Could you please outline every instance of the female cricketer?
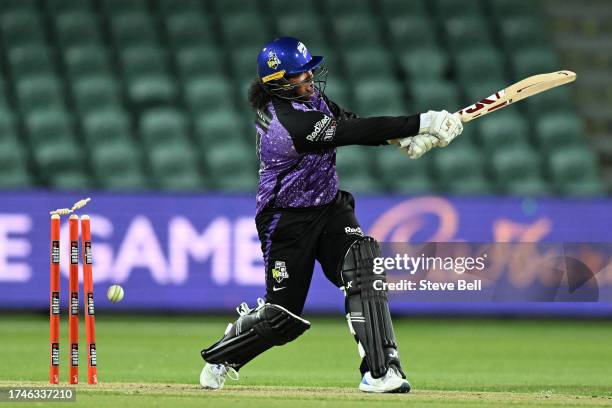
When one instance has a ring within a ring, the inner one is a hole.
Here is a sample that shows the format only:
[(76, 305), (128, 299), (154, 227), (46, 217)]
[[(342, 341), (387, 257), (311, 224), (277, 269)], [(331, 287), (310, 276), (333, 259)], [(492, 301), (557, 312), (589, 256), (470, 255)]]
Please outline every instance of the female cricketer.
[(416, 159), (434, 147), (444, 147), (462, 132), (462, 124), (457, 117), (445, 111), (434, 111), (408, 116), (362, 118), (341, 108), (324, 94), (326, 74), (322, 56), (312, 56), (304, 44), (295, 38), (283, 37), (269, 42), (260, 52), (257, 59), (257, 76), (249, 91), (249, 102), (256, 115), (257, 153), (260, 161), (259, 180), (255, 219), (265, 264), (266, 282), (266, 300), (259, 299), (256, 308), (249, 308), (245, 302), (237, 309), (241, 317), (229, 325), (222, 339), (200, 352), (206, 363), (200, 377), (201, 386), (208, 389), (222, 389), (227, 376), (237, 378), (238, 370), (255, 357), (272, 347), (294, 340), (310, 327), (310, 322), (300, 316), (308, 293), (315, 261), (319, 262), (327, 279), (344, 291), (346, 316), (362, 360), (360, 369), (362, 380), (358, 387), (365, 392), (410, 392), (410, 385), (403, 370), (393, 329), (386, 292), (372, 287), (375, 280), (384, 280), (386, 275), (373, 273), (373, 259), (380, 256), (378, 242), (363, 234), (354, 212), (354, 197), (348, 192), (339, 190), (335, 163), (337, 147), (349, 145), (388, 145), (390, 140), (397, 139), (410, 158)]

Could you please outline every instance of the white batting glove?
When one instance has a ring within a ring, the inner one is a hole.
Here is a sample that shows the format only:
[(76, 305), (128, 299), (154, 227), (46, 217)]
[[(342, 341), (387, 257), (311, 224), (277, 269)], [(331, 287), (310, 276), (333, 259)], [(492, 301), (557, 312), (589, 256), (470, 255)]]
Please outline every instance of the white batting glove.
[(400, 139), (400, 148), (406, 152), (408, 156), (412, 159), (417, 159), (419, 158), (433, 148), (439, 140), (438, 138), (432, 135), (428, 134), (420, 134), (415, 136), (406, 138)]
[(434, 136), (439, 140), (436, 144), (437, 147), (445, 147), (462, 132), (463, 126), (459, 116), (452, 114), (445, 110), (439, 111), (429, 111), (420, 115), (420, 125), (419, 134), (429, 134)]

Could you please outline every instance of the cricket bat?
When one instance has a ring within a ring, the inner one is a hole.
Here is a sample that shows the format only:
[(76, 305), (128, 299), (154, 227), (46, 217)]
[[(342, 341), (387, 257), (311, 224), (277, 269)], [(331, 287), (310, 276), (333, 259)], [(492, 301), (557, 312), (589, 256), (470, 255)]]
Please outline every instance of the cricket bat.
[(493, 111), (507, 106), (513, 103), (556, 87), (572, 82), (576, 79), (576, 74), (571, 71), (564, 70), (555, 72), (536, 75), (528, 77), (477, 102), (457, 112), (460, 117), (462, 122), (465, 123), (477, 118), (485, 115)]
[[(475, 119), (483, 116), (491, 112), (508, 106), (513, 103), (556, 87), (572, 82), (576, 79), (576, 75), (573, 71), (563, 70), (550, 73), (540, 74), (528, 77), (477, 102), (455, 113), (455, 115), (458, 115), (463, 123), (469, 122)], [(399, 145), (399, 139), (395, 139), (390, 142)]]

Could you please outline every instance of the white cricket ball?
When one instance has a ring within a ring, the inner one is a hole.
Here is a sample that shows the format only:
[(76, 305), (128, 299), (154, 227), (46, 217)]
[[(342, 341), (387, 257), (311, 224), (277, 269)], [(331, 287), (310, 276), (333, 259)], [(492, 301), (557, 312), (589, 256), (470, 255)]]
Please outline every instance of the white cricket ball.
[(111, 302), (116, 303), (121, 301), (124, 297), (124, 289), (119, 285), (114, 285), (110, 286), (107, 292), (107, 297)]

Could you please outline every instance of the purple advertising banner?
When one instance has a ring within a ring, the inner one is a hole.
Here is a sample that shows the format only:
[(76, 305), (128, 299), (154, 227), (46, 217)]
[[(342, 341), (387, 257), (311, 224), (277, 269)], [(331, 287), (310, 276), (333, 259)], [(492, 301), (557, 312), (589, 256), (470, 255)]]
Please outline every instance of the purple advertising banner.
[[(91, 216), (94, 282), (96, 306), (99, 310), (212, 311), (231, 311), (243, 301), (254, 305), (257, 297), (264, 297), (264, 277), (262, 256), (254, 222), (254, 197), (245, 195), (183, 195), (153, 194), (147, 195), (95, 193), (87, 207), (78, 213)], [(355, 209), (363, 231), (381, 242), (417, 243), (422, 242), (456, 243), (462, 242), (501, 243), (600, 243), (602, 249), (612, 246), (612, 221), (612, 200), (572, 200), (500, 198), (459, 198), (387, 196), (357, 196)], [(71, 194), (32, 192), (32, 193), (0, 193), (0, 310), (43, 310), (49, 306), (49, 210), (67, 207), (84, 197)], [(391, 308), (394, 313), (407, 315), (426, 314), (491, 314), (612, 316), (612, 269), (604, 267), (595, 274), (599, 297), (578, 300), (561, 294), (550, 299), (514, 296), (510, 297), (450, 301), (434, 295), (391, 297)], [(317, 266), (307, 301), (306, 312), (341, 312), (343, 308), (343, 293), (326, 280)], [(61, 229), (61, 264), (62, 308), (66, 305), (68, 254), (68, 236), (67, 217), (63, 217)], [(106, 289), (113, 284), (121, 284), (125, 290), (125, 300), (112, 305), (106, 298)], [(520, 286), (531, 293), (538, 290), (536, 279), (534, 284)], [(496, 285), (498, 291), (511, 288), (500, 281)]]

